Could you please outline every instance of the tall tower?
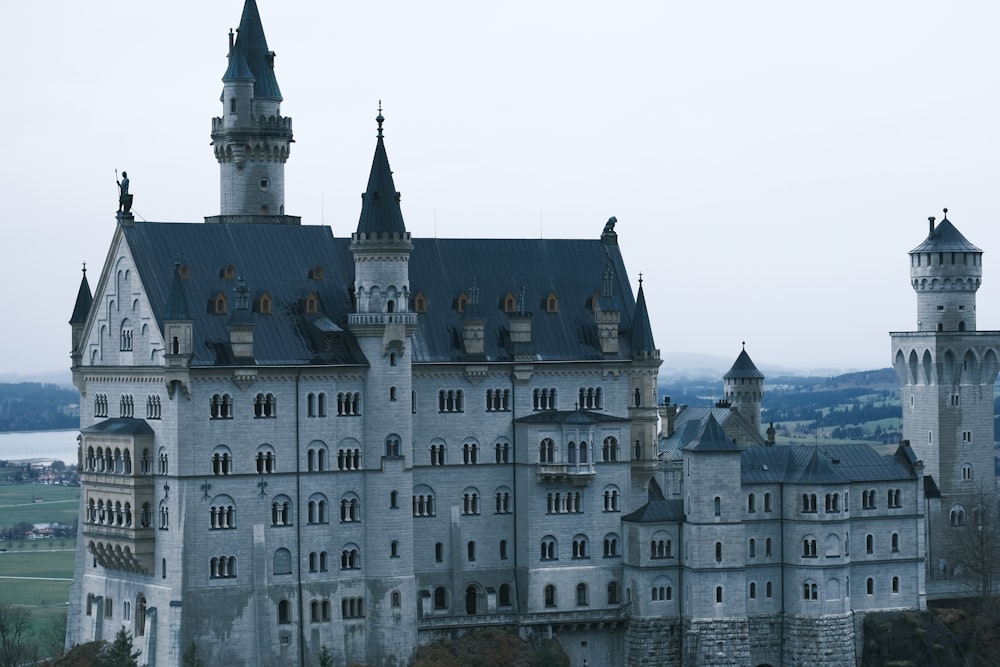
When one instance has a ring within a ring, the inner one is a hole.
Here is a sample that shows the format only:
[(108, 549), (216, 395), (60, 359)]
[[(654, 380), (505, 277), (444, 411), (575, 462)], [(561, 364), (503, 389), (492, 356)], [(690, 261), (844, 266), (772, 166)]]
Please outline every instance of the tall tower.
[(282, 97), (274, 72), (274, 53), (268, 48), (255, 0), (246, 0), (238, 31), (229, 35), (228, 67), (223, 77), (222, 115), (213, 119), (212, 138), (215, 155), (221, 167), (221, 217), (207, 220), (225, 222), (280, 222), (297, 224), (298, 218), (285, 218), (284, 185), (284, 165), (288, 157), (292, 138), (291, 119), (280, 115)]
[(917, 296), (917, 331), (891, 333), (893, 364), (900, 383), (903, 414), (903, 438), (907, 439), (941, 492), (940, 508), (931, 507), (928, 516), (932, 572), (942, 560), (948, 560), (948, 528), (971, 519), (979, 489), (992, 491), (994, 483), (993, 442), (993, 386), (1000, 368), (1000, 332), (976, 330), (976, 294), (982, 279), (982, 251), (967, 240), (949, 220), (945, 217), (937, 226), (931, 217), (927, 239), (910, 252), (910, 279)]
[(757, 368), (747, 353), (744, 346), (730, 370), (724, 375), (724, 386), (725, 398), (758, 433), (761, 425), (760, 418), (765, 376)]
[(657, 386), (658, 370), (661, 363), (660, 352), (655, 346), (641, 280), (640, 278), (631, 335), (631, 346), (632, 362), (629, 375), (629, 416), (631, 423), (631, 466), (633, 486), (633, 499), (645, 498), (649, 481), (659, 466), (657, 435)]
[[(377, 144), (357, 229), (349, 245), (355, 261), (354, 312), (348, 316), (348, 325), (368, 361), (364, 387), (364, 426), (365, 494), (369, 508), (385, 508), (366, 513), (366, 582), (371, 603), (365, 615), (368, 626), (367, 662), (375, 665), (416, 646), (416, 624), (412, 615), (402, 624), (394, 616), (388, 591), (400, 591), (403, 607), (417, 604), (413, 560), (413, 522), (408, 502), (413, 488), (412, 345), (418, 314), (409, 310), (409, 260), (413, 245), (405, 226), (384, 143), (381, 105), (378, 116)], [(393, 627), (393, 640), (388, 643), (380, 629)], [(402, 546), (395, 555), (388, 547), (391, 542)]]

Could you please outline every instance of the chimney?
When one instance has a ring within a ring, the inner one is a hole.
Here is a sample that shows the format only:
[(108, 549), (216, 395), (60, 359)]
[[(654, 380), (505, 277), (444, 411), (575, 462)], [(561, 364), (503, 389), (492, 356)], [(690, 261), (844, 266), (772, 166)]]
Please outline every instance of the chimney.
[(934, 237), (935, 225), (935, 217), (933, 216), (928, 217), (929, 225), (929, 233), (928, 238)]

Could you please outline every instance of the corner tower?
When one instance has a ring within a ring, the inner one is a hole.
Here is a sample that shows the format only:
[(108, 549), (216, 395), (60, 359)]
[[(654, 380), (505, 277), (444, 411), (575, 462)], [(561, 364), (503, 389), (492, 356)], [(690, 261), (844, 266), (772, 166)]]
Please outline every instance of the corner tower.
[(655, 347), (641, 277), (640, 278), (630, 340), (632, 359), (629, 380), (630, 385), (629, 416), (631, 423), (632, 454), (630, 458), (633, 481), (633, 498), (642, 498), (646, 492), (649, 480), (659, 467), (659, 453), (657, 439), (657, 387), (658, 369), (661, 364), (660, 351)]
[(298, 218), (285, 217), (284, 186), (284, 165), (288, 157), (292, 138), (291, 119), (281, 116), (280, 105), (282, 98), (274, 72), (275, 53), (268, 48), (255, 0), (246, 0), (237, 34), (230, 32), (229, 39), (228, 67), (223, 77), (222, 115), (213, 119), (211, 136), (215, 154), (221, 169), (221, 217), (206, 219), (212, 222), (279, 222), (297, 224)]
[(724, 376), (724, 385), (725, 399), (759, 434), (761, 423), (761, 406), (765, 375), (759, 371), (746, 351), (744, 342), (744, 347), (731, 368)]
[(916, 456), (924, 461), (926, 474), (931, 477), (942, 494), (938, 507), (931, 505), (928, 512), (928, 542), (931, 548), (931, 564), (948, 558), (949, 529), (971, 517), (980, 487), (992, 490), (994, 475), (993, 448), (993, 387), (1000, 369), (1000, 331), (976, 331), (976, 294), (982, 279), (982, 251), (967, 240), (949, 220), (945, 217), (936, 227), (932, 217), (927, 238), (909, 253), (911, 284), (917, 295), (917, 331), (891, 333), (893, 366), (901, 388), (904, 439), (909, 440)]

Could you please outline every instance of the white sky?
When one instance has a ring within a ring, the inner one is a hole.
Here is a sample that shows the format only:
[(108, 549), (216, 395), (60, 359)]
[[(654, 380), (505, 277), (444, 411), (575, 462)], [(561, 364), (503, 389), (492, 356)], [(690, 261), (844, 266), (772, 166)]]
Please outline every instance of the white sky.
[[(383, 100), (386, 140), (407, 227), (417, 237), (598, 237), (608, 216), (617, 215), (619, 239), (634, 287), (642, 271), (656, 342), (663, 353), (701, 353), (736, 358), (742, 340), (759, 366), (859, 369), (889, 366), (889, 330), (911, 330), (917, 324), (905, 253), (925, 239), (928, 217), (949, 206), (949, 217), (971, 242), (986, 250), (985, 285), (979, 294), (979, 329), (1000, 328), (1000, 276), (997, 183), (1000, 2), (521, 2), (287, 2), (257, 2), (296, 139), (286, 170), (286, 211), (345, 237), (355, 228), (374, 148), (376, 104)], [(5, 307), (0, 372), (34, 372), (69, 367), (69, 325), (83, 260), (95, 285), (114, 227), (117, 202), (114, 168), (128, 170), (137, 214), (150, 221), (198, 221), (219, 211), (219, 171), (210, 146), (210, 118), (218, 115), (229, 28), (238, 26), (243, 0), (163, 2), (5, 2), (0, 30), (5, 62), (0, 72), (5, 158), (0, 163), (3, 199)]]

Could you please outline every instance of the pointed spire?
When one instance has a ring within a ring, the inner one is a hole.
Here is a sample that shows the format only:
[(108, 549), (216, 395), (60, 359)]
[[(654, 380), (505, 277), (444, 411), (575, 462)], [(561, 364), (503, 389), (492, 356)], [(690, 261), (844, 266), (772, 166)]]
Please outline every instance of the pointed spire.
[(69, 323), (72, 325), (77, 324), (81, 325), (85, 323), (89, 313), (93, 300), (92, 295), (86, 275), (86, 264), (84, 261), (82, 271), (82, 279), (79, 288), (73, 312)]
[(186, 297), (181, 272), (181, 264), (178, 258), (175, 261), (175, 268), (168, 296), (166, 308), (164, 314), (164, 320), (192, 320)]
[(247, 71), (254, 80), (254, 98), (282, 101), (281, 93), (273, 70), (274, 54), (268, 48), (261, 21), (255, 0), (246, 0), (235, 43), (230, 53), (230, 64), (225, 75), (240, 73), (239, 78), (249, 78), (239, 68), (238, 61), (242, 59)]
[(737, 358), (730, 370), (724, 375), (724, 379), (740, 379), (738, 378), (750, 379), (765, 378), (764, 374), (759, 371), (745, 349), (745, 342), (743, 342), (743, 348)]
[(633, 355), (644, 353), (652, 352), (656, 350), (647, 309), (642, 283), (641, 273), (632, 328), (631, 342)]
[(697, 438), (693, 441), (684, 447), (685, 450), (703, 452), (724, 452), (731, 451), (740, 452), (739, 447), (726, 435), (724, 430), (718, 422), (713, 414), (709, 412), (709, 415)]
[(356, 233), (369, 235), (386, 233), (403, 235), (406, 231), (400, 206), (400, 196), (395, 187), (384, 144), (382, 125), (384, 121), (380, 101), (377, 119), (378, 126), (377, 143), (366, 192), (362, 196), (362, 209)]

